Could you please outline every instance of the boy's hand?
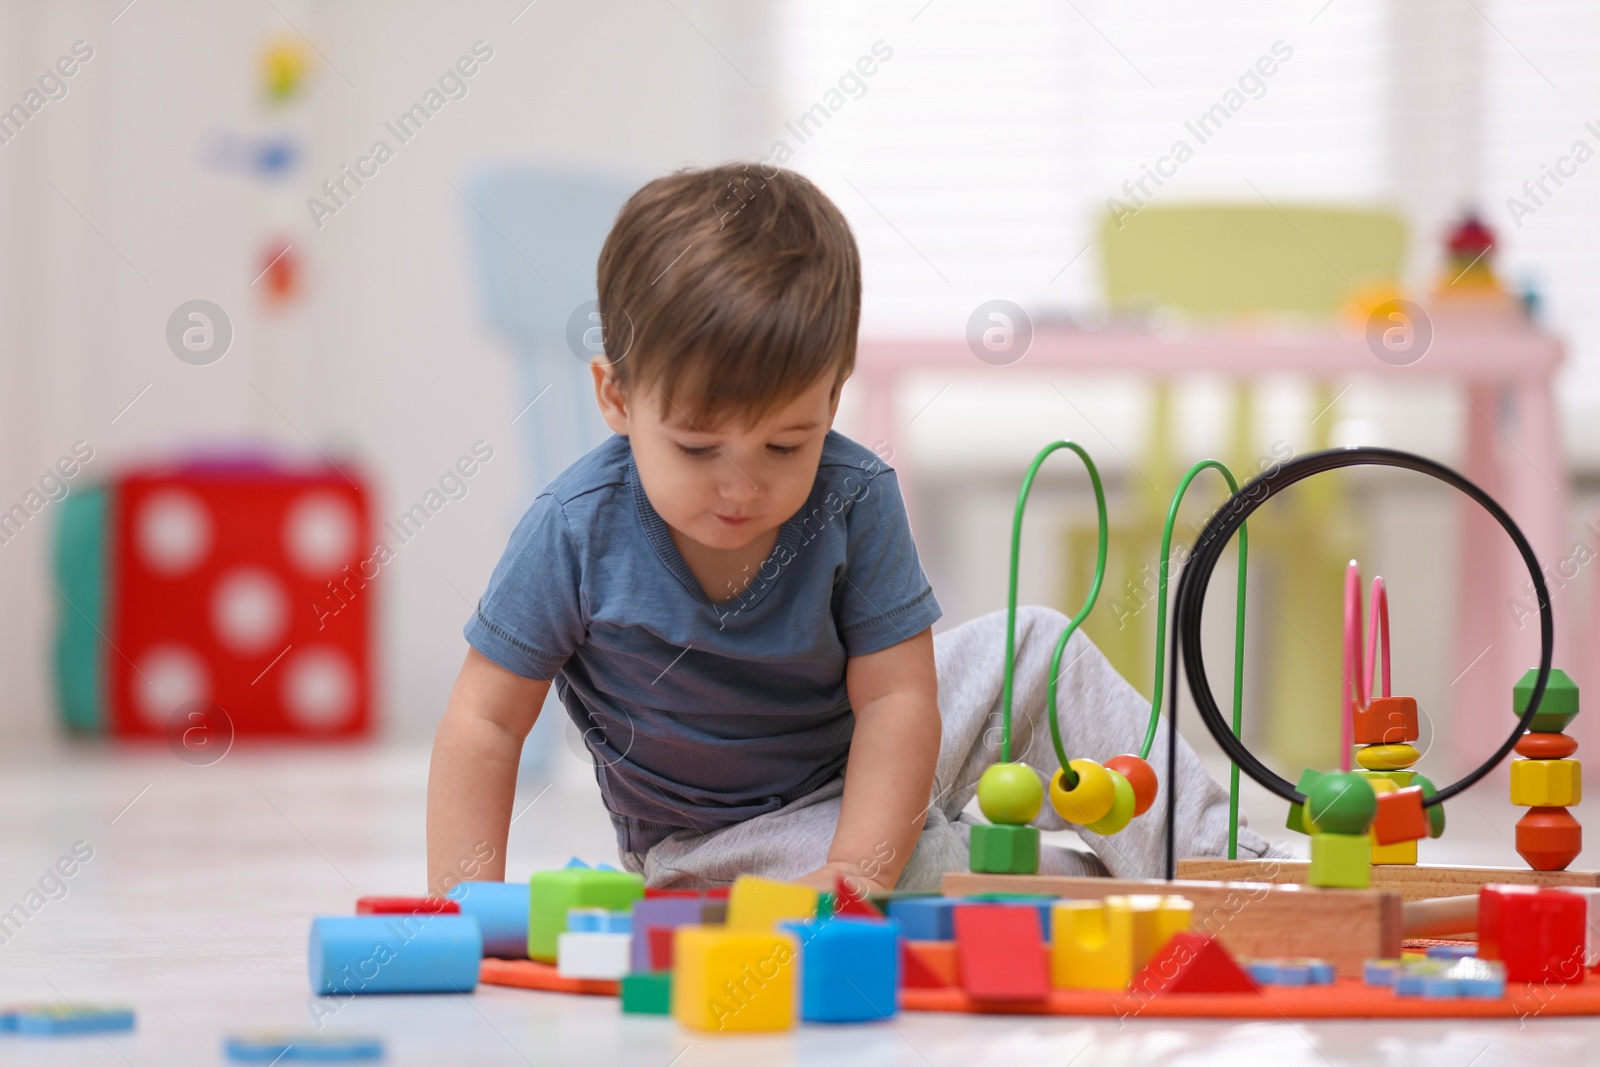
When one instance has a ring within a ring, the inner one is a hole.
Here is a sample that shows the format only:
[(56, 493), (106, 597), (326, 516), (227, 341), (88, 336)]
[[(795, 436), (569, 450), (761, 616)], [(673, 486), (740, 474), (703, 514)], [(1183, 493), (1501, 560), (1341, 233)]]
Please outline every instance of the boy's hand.
[(808, 885), (827, 892), (837, 892), (839, 879), (843, 878), (848, 889), (858, 896), (864, 896), (868, 893), (888, 891), (892, 887), (881, 883), (863, 873), (856, 865), (843, 861), (830, 861), (820, 868), (793, 880), (798, 883)]

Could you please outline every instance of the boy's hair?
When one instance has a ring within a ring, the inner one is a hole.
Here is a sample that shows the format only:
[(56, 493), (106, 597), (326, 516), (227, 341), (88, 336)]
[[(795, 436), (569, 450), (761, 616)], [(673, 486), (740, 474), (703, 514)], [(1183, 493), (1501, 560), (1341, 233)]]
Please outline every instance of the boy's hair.
[(833, 371), (840, 383), (854, 367), (861, 289), (859, 254), (848, 224), (835, 205), (809, 180), (789, 169), (736, 163), (679, 171), (646, 184), (623, 207), (606, 240), (598, 262), (598, 305), (609, 372), (624, 391), (659, 390), (662, 414), (675, 407), (700, 427), (727, 419), (749, 426), (803, 391), (825, 372)]

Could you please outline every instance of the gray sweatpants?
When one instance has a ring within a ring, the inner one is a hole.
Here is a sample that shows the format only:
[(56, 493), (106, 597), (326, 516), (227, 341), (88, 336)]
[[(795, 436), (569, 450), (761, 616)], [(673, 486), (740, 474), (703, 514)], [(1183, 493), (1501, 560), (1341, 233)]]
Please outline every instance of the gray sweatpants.
[[(943, 736), (931, 799), (920, 838), (896, 885), (903, 890), (935, 890), (943, 873), (969, 869), (968, 840), (974, 817), (964, 814), (984, 770), (999, 759), (1006, 614), (996, 611), (934, 637)], [(740, 873), (790, 880), (825, 864), (841, 810), (843, 776), (780, 809), (710, 832), (688, 829), (673, 834), (643, 855), (623, 852), (621, 862), (653, 887), (685, 888), (729, 885)], [(1070, 756), (1104, 761), (1120, 753), (1137, 753), (1147, 725), (1150, 703), (1119, 675), (1089, 639), (1079, 631), (1064, 651), (1058, 697), (1063, 742)], [(1047, 802), (1033, 824), (1044, 831), (1074, 829), (1088, 850), (1042, 844), (1039, 873), (1149, 878), (1164, 875), (1166, 800), (1165, 796), (1121, 832), (1108, 838), (1062, 820)], [(1012, 756), (1038, 771), (1046, 785), (1057, 764), (1044, 713), (1051, 654), (1068, 620), (1055, 610), (1029, 606), (1018, 610), (1014, 683)], [(1176, 848), (1180, 857), (1226, 854), (1228, 798), (1226, 788), (1210, 778), (1192, 749), (1179, 739)], [(1286, 856), (1290, 853), (1241, 824), (1238, 845), (1239, 857)], [(1166, 790), (1166, 731), (1164, 718), (1149, 758)]]

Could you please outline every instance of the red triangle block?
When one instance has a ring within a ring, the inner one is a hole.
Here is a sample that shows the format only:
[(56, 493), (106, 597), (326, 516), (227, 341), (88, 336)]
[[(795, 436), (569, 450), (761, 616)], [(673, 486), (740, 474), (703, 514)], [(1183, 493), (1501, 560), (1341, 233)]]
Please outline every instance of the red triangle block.
[(909, 942), (901, 940), (901, 984), (904, 989), (939, 989), (950, 988), (941, 976), (915, 951), (911, 947)]
[(959, 973), (964, 990), (974, 1000), (1042, 1000), (1048, 997), (1050, 990), (1048, 966), (1038, 908), (999, 904), (977, 904), (955, 906), (953, 916)]
[(834, 915), (851, 915), (876, 918), (883, 918), (885, 914), (863, 896), (859, 896), (850, 888), (848, 879), (842, 875), (837, 878), (834, 909)]
[(1153, 993), (1229, 993), (1258, 991), (1255, 983), (1218, 942), (1207, 936), (1188, 931), (1175, 934), (1134, 980), (1131, 989)]

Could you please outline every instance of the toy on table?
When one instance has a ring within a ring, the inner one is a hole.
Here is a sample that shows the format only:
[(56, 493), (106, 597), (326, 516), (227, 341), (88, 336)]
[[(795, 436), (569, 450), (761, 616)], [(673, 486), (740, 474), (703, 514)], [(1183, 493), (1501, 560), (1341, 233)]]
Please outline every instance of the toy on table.
[(135, 1025), (135, 1015), (132, 1008), (61, 1003), (0, 1007), (0, 1032), (7, 1031), (29, 1036), (61, 1036), (85, 1034), (101, 1035), (131, 1031)]
[(305, 1062), (348, 1062), (380, 1060), (384, 1057), (384, 1043), (379, 1037), (312, 1033), (308, 1034), (262, 1033), (231, 1036), (224, 1040), (224, 1054), (234, 1062), (267, 1064)]
[[(1204, 469), (1217, 469), (1234, 493), (1239, 487), (1228, 468), (1213, 459), (1197, 463), (1186, 473), (1172, 499), (1162, 538), (1156, 626), (1156, 669), (1149, 723), (1139, 753), (1118, 755), (1103, 765), (1092, 759), (1069, 757), (1060, 728), (1057, 690), (1065, 647), (1095, 605), (1103, 581), (1109, 540), (1105, 496), (1097, 468), (1085, 450), (1073, 441), (1056, 441), (1038, 452), (1019, 488), (1011, 539), (1000, 761), (987, 769), (979, 780), (976, 798), (990, 824), (973, 826), (970, 839), (970, 869), (976, 873), (1036, 873), (1039, 860), (1039, 831), (1030, 824), (1042, 807), (1045, 792), (1034, 769), (1012, 760), (1012, 714), (1018, 574), (1022, 519), (1033, 481), (1044, 460), (1061, 448), (1075, 452), (1088, 470), (1097, 505), (1098, 543), (1094, 577), (1085, 601), (1064, 629), (1052, 652), (1045, 711), (1059, 768), (1051, 777), (1048, 793), (1052, 807), (1061, 818), (1107, 837), (1119, 832), (1152, 807), (1160, 785), (1147, 760), (1156, 735), (1164, 676), (1167, 582), (1173, 530), (1182, 499), (1193, 479)], [(1234, 714), (1237, 730), (1242, 703), (1244, 619), (1248, 550), (1246, 533), (1241, 531), (1238, 599), (1236, 617), (1235, 694)], [(1235, 770), (1231, 781), (1229, 855), (1236, 855), (1238, 778)]]
[[(1566, 808), (1581, 801), (1581, 761), (1569, 758), (1578, 750), (1577, 741), (1564, 732), (1579, 711), (1579, 689), (1563, 670), (1551, 670), (1543, 700), (1528, 729), (1514, 749), (1521, 758), (1511, 760), (1510, 790), (1512, 804), (1531, 808), (1516, 824), (1516, 849), (1535, 871), (1565, 870), (1582, 850), (1581, 824)], [(1513, 711), (1520, 718), (1526, 712), (1538, 672), (1529, 670), (1513, 688)]]

